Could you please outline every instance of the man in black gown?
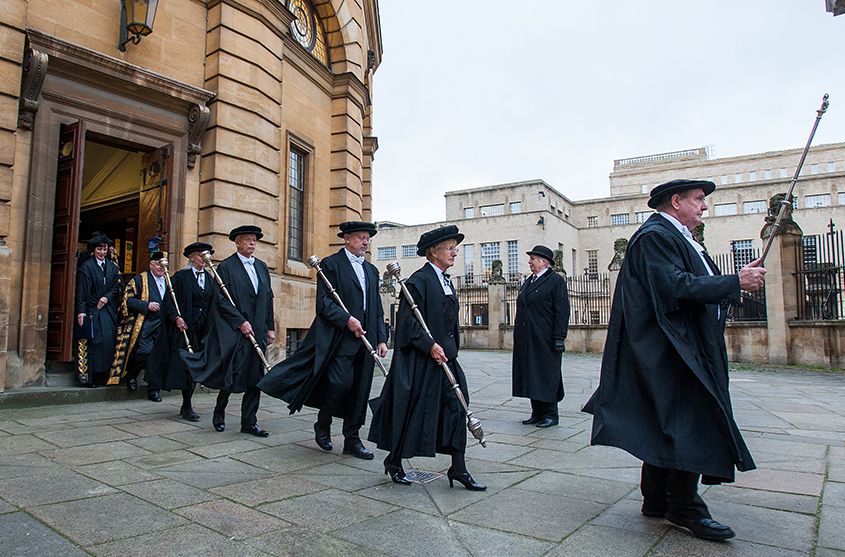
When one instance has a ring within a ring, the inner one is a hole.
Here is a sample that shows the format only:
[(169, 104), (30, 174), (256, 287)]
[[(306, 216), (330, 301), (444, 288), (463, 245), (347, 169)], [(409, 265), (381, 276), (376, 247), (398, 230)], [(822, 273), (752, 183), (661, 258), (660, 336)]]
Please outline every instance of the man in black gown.
[(364, 258), (371, 237), (377, 233), (375, 225), (369, 222), (351, 221), (340, 224), (338, 236), (344, 239), (345, 247), (321, 261), (321, 268), (348, 310), (342, 309), (320, 278), (317, 282), (316, 316), (306, 337), (296, 353), (273, 368), (259, 383), (259, 388), (268, 394), (289, 402), (293, 413), (305, 405), (320, 409), (314, 426), (315, 441), (320, 448), (329, 451), (333, 449), (330, 430), (333, 417), (343, 418), (344, 453), (367, 460), (375, 457), (362, 443), (358, 432), (364, 423), (374, 370), (374, 361), (360, 338), (364, 335), (382, 358), (387, 352), (383, 309), (378, 292), (378, 269)]
[(118, 320), (117, 315), (123, 289), (119, 268), (107, 256), (112, 241), (104, 234), (96, 233), (87, 242), (89, 254), (78, 266), (76, 277), (75, 304), (76, 326), (76, 357), (80, 383), (85, 386), (95, 387), (106, 383), (114, 355)]
[(733, 417), (729, 389), (724, 328), (728, 302), (739, 301), (741, 290), (756, 291), (763, 285), (765, 271), (756, 260), (733, 275), (723, 275), (691, 233), (702, 221), (706, 195), (716, 190), (713, 181), (675, 180), (653, 188), (647, 205), (657, 210), (630, 239), (615, 291), (601, 369), (600, 385), (583, 410), (593, 414), (592, 444), (620, 447), (643, 461), (641, 483), (644, 516), (662, 517), (704, 539), (723, 540), (735, 536), (729, 527), (714, 520), (697, 491), (699, 479), (706, 485), (734, 481), (735, 469), (744, 471), (756, 468)]

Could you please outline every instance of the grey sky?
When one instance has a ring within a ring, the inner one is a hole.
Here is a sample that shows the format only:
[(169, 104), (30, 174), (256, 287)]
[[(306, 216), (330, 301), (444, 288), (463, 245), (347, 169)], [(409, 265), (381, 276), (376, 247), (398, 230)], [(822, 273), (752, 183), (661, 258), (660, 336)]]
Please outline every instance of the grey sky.
[(383, 0), (379, 3), (385, 56), (374, 78), (374, 132), (380, 141), (374, 164), (374, 218), (411, 224), (437, 221), (444, 217), (443, 192), (541, 177), (572, 200), (609, 196), (608, 178), (614, 159), (712, 145), (716, 158), (804, 146), (823, 93), (829, 92), (831, 105), (820, 126), (813, 144), (845, 141), (845, 69), (842, 64), (845, 18), (826, 13), (824, 0), (709, 0), (702, 2), (651, 0), (647, 2), (547, 0), (432, 0), (423, 3), (400, 0)]

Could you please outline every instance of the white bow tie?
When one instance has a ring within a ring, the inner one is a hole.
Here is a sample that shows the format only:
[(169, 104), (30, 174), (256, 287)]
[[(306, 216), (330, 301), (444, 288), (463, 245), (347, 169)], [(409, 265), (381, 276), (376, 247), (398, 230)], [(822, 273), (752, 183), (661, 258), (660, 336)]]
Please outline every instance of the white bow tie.
[(253, 265), (255, 260), (254, 257), (251, 257), (244, 260), (244, 264)]
[(363, 264), (364, 260), (364, 256), (353, 256), (355, 255), (351, 256), (351, 261), (352, 261), (358, 264)]

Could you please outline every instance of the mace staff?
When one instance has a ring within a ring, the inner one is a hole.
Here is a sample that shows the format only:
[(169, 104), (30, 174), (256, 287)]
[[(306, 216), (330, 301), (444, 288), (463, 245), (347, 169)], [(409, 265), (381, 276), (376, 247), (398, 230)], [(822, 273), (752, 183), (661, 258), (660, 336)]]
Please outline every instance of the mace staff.
[[(205, 261), (207, 268), (219, 286), (226, 297), (235, 309), (238, 309), (232, 297), (222, 279), (217, 272), (212, 261), (210, 252), (206, 250), (201, 253), (201, 257)], [(253, 333), (249, 333), (247, 336), (259, 357), (265, 370), (269, 371), (271, 367), (260, 347)]]
[(792, 205), (793, 199), (793, 191), (808, 153), (816, 131), (822, 117), (829, 105), (829, 96), (826, 92), (823, 97), (821, 106), (818, 110), (813, 126), (791, 181), (786, 195), (780, 204), (780, 208), (763, 250), (760, 260), (760, 266), (762, 266), (774, 240), (775, 236), (779, 233), (781, 226), (781, 222), (785, 215), (788, 207)]
[[(312, 255), (308, 260), (308, 264), (316, 270), (318, 275), (322, 280), (337, 304), (346, 312), (351, 314), (345, 305), (334, 287), (324, 273), (320, 266), (320, 260), (316, 255)], [(360, 338), (363, 343), (377, 365), (386, 378), (388, 373), (376, 351), (366, 337), (362, 335)]]
[[(482, 447), (486, 447), (486, 441), (480, 421), (474, 417), (462, 392), (454, 374), (445, 361), (440, 363), (440, 365), (445, 373), (450, 384), (459, 402), (465, 411), (467, 418), (467, 428), (473, 436), (477, 439)], [(401, 275), (401, 268), (399, 262), (392, 262), (387, 265), (387, 271), (396, 278), (400, 286), (402, 294), (409, 305), (415, 317), (422, 327), (425, 333), (433, 340), (434, 339), (418, 307), (406, 285), (405, 280)]]
[[(164, 270), (164, 276), (166, 284), (170, 292), (171, 298), (176, 312), (177, 318), (182, 318), (181, 312), (178, 303), (169, 274), (168, 262), (167, 255), (159, 261)], [(181, 331), (189, 353), (193, 353), (193, 350), (187, 334), (185, 330)]]

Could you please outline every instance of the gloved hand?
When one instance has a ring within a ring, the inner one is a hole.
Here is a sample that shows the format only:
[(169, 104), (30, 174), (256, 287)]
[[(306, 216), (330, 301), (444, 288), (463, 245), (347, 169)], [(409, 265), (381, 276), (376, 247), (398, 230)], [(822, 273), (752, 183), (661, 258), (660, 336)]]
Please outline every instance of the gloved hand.
[(564, 353), (565, 351), (565, 340), (563, 339), (555, 339), (554, 342), (554, 350), (559, 353)]

